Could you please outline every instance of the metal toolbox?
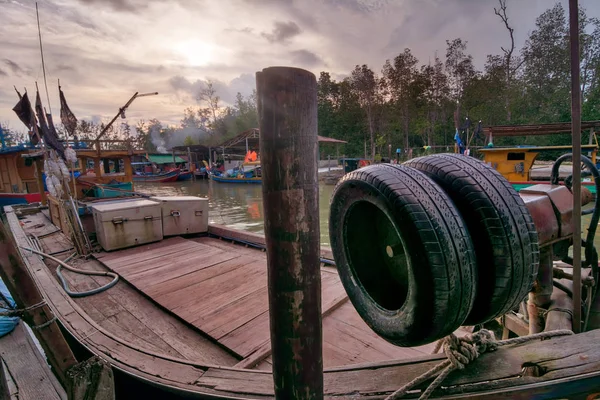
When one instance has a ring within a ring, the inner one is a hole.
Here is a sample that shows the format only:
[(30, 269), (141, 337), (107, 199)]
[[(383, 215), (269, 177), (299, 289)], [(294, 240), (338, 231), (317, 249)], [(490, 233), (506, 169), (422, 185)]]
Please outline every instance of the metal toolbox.
[(108, 251), (163, 240), (161, 211), (160, 204), (156, 202), (148, 200), (129, 200), (92, 205), (92, 209), (97, 236), (98, 241), (104, 250)]
[(191, 196), (157, 196), (150, 199), (161, 203), (162, 217), (163, 235), (167, 236), (196, 233), (208, 232), (208, 199)]

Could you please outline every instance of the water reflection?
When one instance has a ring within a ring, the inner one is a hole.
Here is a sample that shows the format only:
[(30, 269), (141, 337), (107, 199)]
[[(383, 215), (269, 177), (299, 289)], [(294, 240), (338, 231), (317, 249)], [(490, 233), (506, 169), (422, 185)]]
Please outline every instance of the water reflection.
[[(164, 196), (177, 195), (188, 195), (208, 197), (209, 201), (209, 222), (225, 225), (232, 228), (258, 233), (264, 233), (264, 213), (262, 199), (262, 185), (248, 184), (237, 184), (221, 183), (205, 180), (192, 181), (154, 184), (148, 183), (135, 183), (136, 191), (152, 195), (160, 195)], [(328, 223), (329, 213), (329, 202), (334, 186), (321, 184), (319, 190), (319, 202), (321, 245), (329, 245)]]

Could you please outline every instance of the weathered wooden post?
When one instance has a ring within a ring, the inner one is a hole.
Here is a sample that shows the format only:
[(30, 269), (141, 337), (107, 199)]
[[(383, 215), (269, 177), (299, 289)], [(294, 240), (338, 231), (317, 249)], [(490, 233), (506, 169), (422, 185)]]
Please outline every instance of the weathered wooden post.
[(275, 394), (277, 399), (323, 399), (322, 329), (321, 312), (321, 286), (319, 253), (320, 241), (317, 168), (318, 143), (317, 138), (317, 97), (316, 78), (312, 73), (300, 69), (284, 67), (272, 67), (256, 73), (258, 100), (263, 201), (265, 213), (265, 230), (268, 265), (268, 279), (271, 340)]

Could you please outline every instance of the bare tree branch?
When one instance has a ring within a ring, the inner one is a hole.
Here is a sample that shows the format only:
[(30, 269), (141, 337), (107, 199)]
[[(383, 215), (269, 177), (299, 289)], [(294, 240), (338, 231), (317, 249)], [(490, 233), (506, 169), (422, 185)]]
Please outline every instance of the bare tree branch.
[(514, 33), (514, 29), (510, 26), (508, 21), (506, 0), (499, 0), (500, 8), (498, 9), (494, 8), (495, 15), (499, 16), (509, 33), (511, 41), (511, 45), (509, 51), (502, 46), (501, 49), (505, 55), (505, 66), (506, 82), (505, 105), (507, 113), (507, 118), (509, 122), (511, 120), (511, 116), (509, 92), (512, 82), (512, 76), (516, 69), (511, 67), (515, 46)]

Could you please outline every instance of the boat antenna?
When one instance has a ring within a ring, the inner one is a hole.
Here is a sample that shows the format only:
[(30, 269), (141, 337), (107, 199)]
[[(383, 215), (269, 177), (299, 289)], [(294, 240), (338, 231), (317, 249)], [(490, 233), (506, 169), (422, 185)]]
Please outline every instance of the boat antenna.
[(36, 1), (36, 11), (38, 30), (39, 39), (41, 56), (42, 65), (44, 81), (45, 85), (45, 89), (47, 97), (48, 107), (51, 115), (52, 113), (48, 90), (46, 77), (45, 66), (43, 51), (41, 33), (39, 15), (38, 7), (38, 3)]

